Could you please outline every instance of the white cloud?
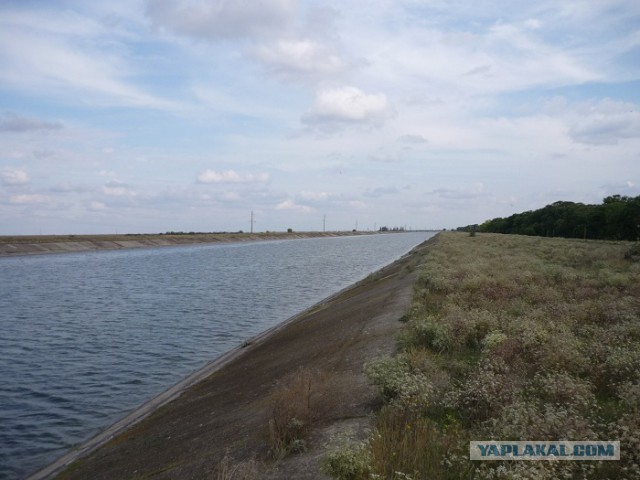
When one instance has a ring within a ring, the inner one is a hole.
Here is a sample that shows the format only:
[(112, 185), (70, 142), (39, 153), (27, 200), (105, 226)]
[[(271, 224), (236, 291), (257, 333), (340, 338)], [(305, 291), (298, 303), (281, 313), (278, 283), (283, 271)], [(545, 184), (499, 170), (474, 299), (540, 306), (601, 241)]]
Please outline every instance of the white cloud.
[(625, 102), (619, 102), (608, 99), (604, 99), (596, 102), (584, 102), (573, 106), (573, 111), (567, 120), (569, 124), (569, 134), (576, 142), (595, 145), (616, 144), (623, 139), (640, 138), (640, 109), (638, 105)]
[(24, 170), (9, 168), (7, 168), (0, 171), (0, 179), (3, 185), (10, 186), (21, 186), (29, 184), (30, 180), (28, 174)]
[(403, 161), (403, 157), (397, 152), (393, 151), (389, 151), (383, 148), (369, 156), (369, 159), (374, 162), (383, 163), (398, 163)]
[(208, 169), (197, 176), (197, 182), (204, 184), (244, 183), (266, 183), (269, 179), (269, 174), (265, 173), (238, 173), (233, 170), (228, 170), (220, 172)]
[(426, 193), (429, 195), (434, 195), (443, 199), (450, 200), (466, 200), (486, 196), (487, 194), (484, 184), (481, 182), (476, 182), (476, 183), (462, 187), (454, 188), (446, 188), (436, 189)]
[(102, 190), (103, 194), (108, 196), (121, 197), (126, 197), (124, 196), (132, 197), (138, 195), (134, 191), (129, 188), (126, 184), (113, 180), (103, 185)]
[(311, 211), (311, 208), (307, 206), (298, 204), (292, 200), (288, 199), (278, 204), (276, 207), (277, 210), (289, 210), (302, 213), (306, 213)]
[(301, 191), (297, 196), (302, 199), (307, 201), (320, 202), (325, 201), (330, 199), (330, 194), (326, 192)]
[(378, 198), (387, 195), (395, 195), (401, 192), (395, 187), (378, 187), (371, 190), (365, 191), (364, 195), (368, 197), (374, 198)]
[(295, 11), (296, 0), (147, 0), (146, 12), (156, 27), (168, 30), (178, 34), (200, 39), (212, 40), (262, 36), (279, 33), (288, 25), (290, 18)]
[(103, 105), (121, 105), (158, 108), (177, 108), (174, 103), (160, 99), (129, 83), (125, 78), (128, 74), (132, 75), (134, 69), (125, 62), (122, 57), (105, 48), (105, 43), (89, 37), (80, 42), (75, 38), (49, 34), (32, 19), (28, 29), (25, 25), (12, 23), (14, 17), (10, 16), (0, 21), (0, 63), (3, 67), (0, 71), (0, 82), (22, 91), (26, 90), (41, 95), (62, 95), (75, 101)]
[(304, 123), (312, 125), (320, 125), (360, 124), (379, 125), (393, 115), (393, 109), (387, 97), (382, 93), (368, 94), (353, 86), (344, 86), (344, 87), (325, 89), (319, 91), (316, 95), (315, 102), (311, 110), (301, 118)]
[(39, 194), (22, 194), (18, 195), (14, 195), (9, 198), (10, 203), (18, 205), (39, 204), (46, 203), (49, 201), (49, 197)]
[(421, 144), (428, 143), (428, 139), (423, 136), (418, 134), (406, 134), (399, 137), (398, 136), (398, 141), (402, 143), (415, 144)]
[(316, 41), (305, 39), (297, 40), (282, 40), (258, 46), (255, 51), (256, 57), (265, 64), (268, 70), (286, 78), (312, 76), (324, 76), (336, 74), (345, 68), (345, 64), (341, 58), (328, 47)]
[(241, 196), (236, 192), (226, 192), (222, 194), (221, 198), (226, 201), (237, 201), (241, 200)]
[(108, 208), (104, 203), (96, 201), (92, 201), (89, 205), (89, 210), (96, 212), (99, 212), (107, 210)]

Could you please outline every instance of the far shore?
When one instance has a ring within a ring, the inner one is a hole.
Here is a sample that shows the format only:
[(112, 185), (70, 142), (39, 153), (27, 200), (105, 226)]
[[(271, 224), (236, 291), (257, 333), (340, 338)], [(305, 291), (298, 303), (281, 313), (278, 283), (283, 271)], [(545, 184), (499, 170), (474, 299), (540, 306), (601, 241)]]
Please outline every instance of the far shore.
[(65, 235), (16, 236), (0, 236), (0, 257), (5, 256), (33, 255), (125, 249), (134, 248), (150, 248), (170, 246), (272, 240), (367, 235), (385, 233), (404, 233), (404, 231), (337, 231), (317, 232), (306, 232), (214, 233), (145, 234)]

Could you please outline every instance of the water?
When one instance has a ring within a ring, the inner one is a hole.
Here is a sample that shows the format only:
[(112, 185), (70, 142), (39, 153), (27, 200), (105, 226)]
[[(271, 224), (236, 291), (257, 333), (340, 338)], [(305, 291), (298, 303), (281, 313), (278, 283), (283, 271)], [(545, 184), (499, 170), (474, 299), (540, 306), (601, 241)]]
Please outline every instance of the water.
[(424, 233), (291, 240), (242, 244), (205, 245), (23, 257), (0, 258), (0, 479), (25, 477), (111, 424), (136, 407), (226, 351), (396, 259), (429, 236)]

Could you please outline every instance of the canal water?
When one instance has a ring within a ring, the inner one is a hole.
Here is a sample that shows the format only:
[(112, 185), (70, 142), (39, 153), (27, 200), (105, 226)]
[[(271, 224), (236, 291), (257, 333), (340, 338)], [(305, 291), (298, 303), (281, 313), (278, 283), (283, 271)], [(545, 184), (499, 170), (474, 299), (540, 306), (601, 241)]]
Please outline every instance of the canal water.
[(175, 247), (0, 258), (0, 479), (24, 478), (124, 416), (128, 412), (243, 341), (279, 323), (400, 257), (433, 234), (409, 233)]

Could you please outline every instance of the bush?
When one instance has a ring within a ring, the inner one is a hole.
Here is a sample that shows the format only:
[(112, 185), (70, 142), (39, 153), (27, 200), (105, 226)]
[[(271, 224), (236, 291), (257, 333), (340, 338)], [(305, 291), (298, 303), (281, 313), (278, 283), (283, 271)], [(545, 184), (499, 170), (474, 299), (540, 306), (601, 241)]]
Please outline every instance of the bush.
[[(378, 416), (376, 428), (369, 442), (372, 470), (383, 479), (456, 479), (465, 477), (458, 465), (454, 465), (446, 459), (454, 456), (469, 445), (460, 439), (455, 431), (445, 433), (438, 428), (436, 424), (413, 411), (391, 407), (385, 407)], [(463, 468), (467, 467), (465, 461)]]
[(412, 370), (406, 356), (402, 355), (394, 358), (386, 357), (365, 366), (365, 372), (371, 382), (379, 388), (384, 400), (406, 407), (423, 409), (428, 407), (433, 397), (434, 387), (422, 372)]
[[(413, 303), (404, 329), (399, 338), (400, 355), (367, 364), (366, 372), (387, 402), (378, 416), (376, 430), (367, 442), (367, 476), (349, 478), (422, 479), (432, 478), (517, 479), (588, 479), (640, 478), (640, 324), (640, 262), (625, 262), (622, 256), (629, 243), (591, 242), (482, 234), (473, 239), (454, 233), (440, 234), (430, 246), (427, 261), (415, 284)], [(468, 461), (468, 438), (589, 440), (620, 439), (624, 458), (619, 462), (473, 462)]]
[(449, 330), (445, 325), (436, 322), (433, 318), (428, 317), (425, 319), (410, 322), (408, 331), (403, 335), (401, 335), (399, 339), (401, 347), (405, 348), (414, 347), (423, 347), (428, 348), (436, 352), (443, 352), (452, 350), (453, 346), (453, 340)]
[(367, 480), (371, 478), (371, 468), (370, 464), (371, 460), (368, 445), (365, 443), (353, 446), (343, 445), (342, 447), (329, 451), (325, 457), (322, 467), (323, 471), (337, 480)]
[(321, 375), (306, 369), (301, 369), (271, 395), (271, 408), (268, 420), (268, 425), (271, 457), (281, 458), (290, 453), (299, 453), (306, 450), (306, 441), (311, 425), (317, 416), (318, 410), (322, 408), (320, 404), (323, 379)]

